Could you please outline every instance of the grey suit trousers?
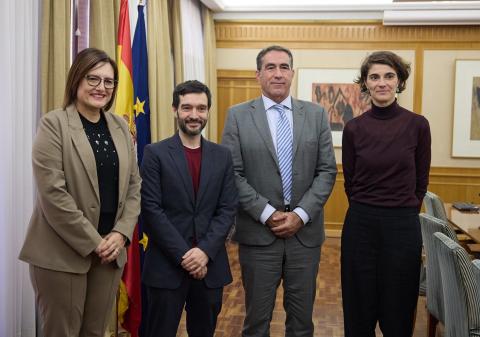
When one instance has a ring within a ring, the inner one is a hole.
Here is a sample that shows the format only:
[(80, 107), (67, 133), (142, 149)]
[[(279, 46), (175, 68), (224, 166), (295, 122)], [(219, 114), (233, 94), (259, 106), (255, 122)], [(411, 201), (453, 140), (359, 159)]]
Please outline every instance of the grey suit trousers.
[(287, 239), (277, 239), (269, 246), (259, 246), (239, 245), (239, 257), (242, 274), (242, 280), (245, 291), (246, 315), (242, 335), (244, 337), (270, 337), (270, 324), (275, 303), (276, 293), (278, 287), (282, 281), (284, 293), (283, 304), (286, 312), (285, 337), (312, 337), (314, 330), (312, 315), (316, 289), (316, 280), (320, 258), (321, 247), (304, 247), (295, 236)]

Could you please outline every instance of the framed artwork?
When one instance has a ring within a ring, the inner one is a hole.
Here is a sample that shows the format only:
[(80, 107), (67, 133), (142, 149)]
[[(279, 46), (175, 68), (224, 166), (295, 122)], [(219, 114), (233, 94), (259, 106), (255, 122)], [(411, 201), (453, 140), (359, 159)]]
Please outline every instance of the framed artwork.
[(359, 69), (306, 69), (298, 69), (298, 82), (297, 95), (299, 99), (309, 101), (320, 104), (328, 114), (330, 125), (332, 132), (332, 139), (334, 147), (341, 147), (342, 139), (342, 133), (344, 125), (351, 119), (370, 109), (370, 99), (369, 95), (361, 93), (359, 85), (353, 82), (359, 74)]
[(454, 114), (453, 128), (452, 157), (461, 157), (480, 158), (480, 60), (456, 60), (455, 85)]

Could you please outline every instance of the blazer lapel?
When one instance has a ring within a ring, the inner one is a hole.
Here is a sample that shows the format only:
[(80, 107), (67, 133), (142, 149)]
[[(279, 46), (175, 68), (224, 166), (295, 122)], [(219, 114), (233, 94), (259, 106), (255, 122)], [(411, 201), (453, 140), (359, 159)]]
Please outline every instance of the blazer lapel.
[(213, 149), (210, 143), (202, 138), (202, 151), (200, 177), (199, 187), (196, 200), (196, 205), (198, 205), (200, 200), (203, 196), (207, 190), (210, 173), (213, 169), (214, 161)]
[(190, 176), (186, 159), (183, 147), (183, 145), (177, 132), (170, 140), (169, 147), (170, 151), (170, 155), (177, 169), (177, 171), (180, 176), (182, 181), (191, 201), (192, 205), (195, 205), (195, 200), (192, 180)]
[(294, 135), (293, 143), (293, 160), (295, 157), (295, 155), (299, 145), (301, 136), (302, 136), (305, 122), (305, 113), (303, 104), (297, 100), (292, 98), (293, 116), (293, 137)]
[(106, 119), (108, 128), (118, 156), (119, 166), (119, 200), (121, 200), (124, 192), (126, 192), (124, 188), (126, 186), (127, 179), (129, 179), (128, 174), (128, 167), (130, 163), (129, 158), (129, 151), (130, 151), (128, 139), (125, 137), (131, 137), (131, 134), (125, 135), (121, 128), (121, 125), (107, 112), (105, 112)]
[(260, 97), (253, 102), (251, 106), (251, 114), (258, 131), (264, 142), (271, 155), (275, 161), (278, 167), (278, 161), (271, 134), (262, 98)]
[(86, 171), (91, 185), (95, 192), (98, 202), (100, 202), (98, 180), (95, 157), (94, 156), (93, 151), (83, 128), (83, 125), (76, 109), (73, 105), (66, 108), (69, 123), (69, 127), (72, 141), (79, 154), (80, 159)]

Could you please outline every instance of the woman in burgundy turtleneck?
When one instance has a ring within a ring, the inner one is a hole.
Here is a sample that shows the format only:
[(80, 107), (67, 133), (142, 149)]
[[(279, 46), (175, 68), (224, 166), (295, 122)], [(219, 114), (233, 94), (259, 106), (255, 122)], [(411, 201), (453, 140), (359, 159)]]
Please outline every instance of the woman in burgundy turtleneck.
[(396, 101), (395, 94), (403, 91), (410, 72), (410, 65), (392, 52), (380, 51), (371, 54), (364, 60), (356, 83), (371, 97), (372, 109), (347, 123), (343, 131), (342, 162), (345, 181), (345, 192), (350, 202), (342, 232), (341, 265), (345, 337), (366, 336), (375, 336), (375, 328), (378, 321), (384, 337), (411, 337), (413, 330), (414, 316), (418, 294), (422, 239), (418, 215), (428, 183), (431, 154), (431, 142), (429, 124), (425, 118), (402, 107)]

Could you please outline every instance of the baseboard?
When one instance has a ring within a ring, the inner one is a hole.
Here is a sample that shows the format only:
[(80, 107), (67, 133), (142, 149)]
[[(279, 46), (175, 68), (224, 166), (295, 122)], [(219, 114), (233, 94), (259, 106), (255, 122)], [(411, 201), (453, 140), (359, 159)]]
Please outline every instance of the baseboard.
[(339, 229), (326, 229), (325, 231), (326, 237), (333, 238), (340, 238), (341, 236), (341, 230)]

